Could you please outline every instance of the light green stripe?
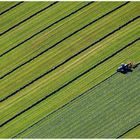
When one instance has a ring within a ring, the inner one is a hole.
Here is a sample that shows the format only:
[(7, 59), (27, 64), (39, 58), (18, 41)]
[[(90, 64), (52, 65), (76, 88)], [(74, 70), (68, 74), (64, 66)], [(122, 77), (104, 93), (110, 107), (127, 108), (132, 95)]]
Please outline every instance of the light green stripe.
[(16, 7), (10, 11), (1, 16), (0, 28), (1, 26), (0, 32), (2, 32), (6, 30), (12, 26), (18, 23), (24, 19), (35, 13), (45, 7), (52, 3), (53, 2), (39, 2), (41, 3), (35, 2), (24, 2), (24, 3)]
[[(42, 102), (38, 105), (20, 116), (11, 122), (9, 123), (1, 129), (1, 137), (11, 137), (15, 135), (19, 132), (23, 130), (32, 124), (39, 120), (44, 116), (45, 116), (49, 113), (58, 108), (83, 92), (95, 85), (99, 82), (106, 78), (113, 73), (116, 68), (122, 61), (124, 62), (128, 60), (129, 59), (133, 58), (132, 61), (140, 60), (139, 58), (134, 58), (135, 54), (139, 52), (139, 45), (137, 42), (133, 47), (129, 48), (116, 56), (107, 61), (100, 66), (83, 76), (78, 80), (77, 80), (62, 90), (45, 101)], [(17, 125), (15, 126), (19, 129), (14, 129), (14, 131), (10, 131), (13, 125)], [(96, 79), (97, 77), (98, 79), (98, 80)]]
[[(82, 2), (70, 3), (60, 3), (60, 2), (56, 4), (42, 12), (23, 23), (17, 27), (13, 29), (7, 33), (3, 36), (1, 38), (2, 41), (1, 42), (2, 47), (0, 49), (0, 53), (2, 53), (18, 44), (29, 37), (46, 27), (54, 22), (70, 13), (76, 9), (79, 9), (77, 8), (81, 7), (87, 3)], [(42, 4), (43, 8), (50, 4), (50, 2), (45, 4)], [(39, 7), (37, 6), (33, 5), (35, 6), (33, 7)], [(64, 10), (61, 10), (62, 9)], [(30, 13), (29, 14), (30, 16)]]
[(0, 13), (6, 10), (17, 3), (18, 2), (11, 2), (1, 1), (0, 4)]

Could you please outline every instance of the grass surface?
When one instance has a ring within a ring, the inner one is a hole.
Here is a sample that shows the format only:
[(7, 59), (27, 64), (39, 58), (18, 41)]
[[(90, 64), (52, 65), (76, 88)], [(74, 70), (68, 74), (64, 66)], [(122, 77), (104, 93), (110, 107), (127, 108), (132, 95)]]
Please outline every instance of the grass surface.
[[(101, 43), (98, 49), (98, 45), (95, 47), (94, 47), (83, 53), (79, 56), (78, 56), (73, 60), (72, 60), (68, 63), (67, 63), (51, 73), (43, 77), (34, 83), (30, 86), (29, 86), (24, 90), (25, 89), (22, 90), (14, 96), (14, 103), (12, 99), (12, 102), (11, 102), (7, 100), (9, 105), (6, 104), (6, 106), (3, 110), (2, 114), (0, 117), (1, 122), (5, 122), (2, 120), (6, 120), (12, 116), (16, 114), (22, 110), (28, 107), (32, 104), (36, 102), (45, 96), (50, 94), (52, 92), (57, 89), (61, 86), (68, 82), (83, 72), (99, 62), (110, 54), (114, 52), (128, 44), (130, 40), (125, 39), (125, 37), (129, 38), (130, 37), (129, 35), (133, 36), (131, 41), (135, 40), (133, 38), (134, 36), (128, 32), (125, 31), (127, 30), (130, 31), (128, 26), (123, 32), (123, 30), (119, 32), (116, 34), (116, 38), (113, 39), (115, 40), (111, 40), (114, 36), (113, 35), (109, 42), (110, 43), (103, 45)], [(132, 24), (130, 27), (132, 26), (137, 27), (138, 22), (136, 20), (136, 24)], [(135, 29), (136, 33), (134, 31), (133, 33), (138, 35), (137, 32), (138, 30), (134, 28), (131, 29)], [(114, 45), (110, 45), (113, 44), (114, 44), (114, 42), (118, 42)], [(126, 34), (122, 34), (122, 32), (128, 33)], [(122, 36), (120, 35), (123, 35), (123, 39), (121, 41)], [(119, 46), (120, 42), (122, 44)], [(124, 46), (121, 45), (124, 44)], [(104, 46), (102, 47), (100, 47), (100, 46)], [(51, 85), (54, 84), (54, 86)], [(125, 42), (126, 40), (126, 44)], [(31, 90), (32, 88), (32, 92)]]
[[(93, 138), (91, 137), (98, 138), (102, 137), (107, 138), (111, 138), (116, 137), (133, 126), (139, 122), (140, 112), (140, 106), (139, 102), (140, 98), (139, 91), (140, 89), (138, 85), (140, 84), (139, 78), (140, 74), (140, 66), (134, 72), (124, 76), (118, 73), (113, 76), (95, 88), (91, 89), (82, 96), (72, 102), (63, 108), (51, 115), (47, 117), (42, 121), (37, 124), (33, 127), (28, 130), (24, 133), (17, 137), (36, 138), (58, 138), (56, 137), (63, 138)], [(139, 135), (138, 130), (140, 129), (136, 127), (137, 131), (137, 136)]]
[[(13, 69), (13, 68), (18, 66), (37, 55), (41, 52), (45, 50), (46, 50), (64, 38), (68, 36), (75, 31), (81, 28), (90, 22), (103, 15), (105, 11), (106, 13), (114, 8), (118, 6), (115, 5), (120, 5), (122, 4), (118, 4), (111, 6), (111, 4), (107, 7), (112, 6), (108, 9), (104, 9), (106, 10), (97, 15), (96, 16), (95, 9), (93, 9), (94, 3), (89, 7), (85, 8), (86, 10), (82, 10), (70, 17), (66, 20), (59, 23), (48, 29), (45, 34), (43, 32), (39, 37), (37, 36), (34, 38), (25, 43), (18, 47), (14, 50), (8, 53), (7, 55), (0, 58), (2, 63), (0, 67), (1, 69), (1, 76)], [(87, 14), (87, 12), (88, 12), (88, 16), (87, 17), (85, 21), (83, 15), (83, 13)], [(73, 40), (71, 40), (67, 43), (72, 43)], [(29, 45), (32, 46), (28, 48), (25, 46)], [(87, 10), (87, 9), (91, 8), (90, 9), (89, 13)], [(101, 6), (98, 10), (102, 9), (102, 7)], [(90, 15), (92, 9), (93, 13)], [(86, 34), (88, 34), (87, 30), (86, 32), (85, 30)], [(80, 20), (77, 20), (77, 16), (78, 18)], [(94, 30), (96, 31), (97, 29), (95, 28)], [(78, 34), (80, 36), (78, 31), (77, 35)], [(91, 16), (92, 15), (93, 15), (92, 19)], [(99, 24), (95, 26), (97, 27)], [(65, 41), (64, 39), (65, 43), (67, 40)], [(8, 46), (10, 46), (9, 43)], [(3, 48), (6, 49), (6, 47)], [(82, 14), (80, 14), (81, 13), (82, 11)], [(106, 19), (105, 22), (107, 21)], [(101, 36), (100, 33), (99, 35)], [(26, 35), (25, 37), (27, 38)], [(79, 17), (79, 13), (80, 15)], [(55, 27), (55, 31), (54, 29)], [(72, 38), (74, 39), (74, 37)], [(11, 60), (11, 56), (12, 58)], [(105, 7), (105, 4), (104, 5)], [(97, 7), (98, 9), (98, 6)], [(73, 22), (74, 21), (76, 22)]]
[[(118, 57), (114, 57), (110, 60), (104, 63), (99, 67), (99, 66), (95, 69), (91, 71), (84, 76), (83, 76), (78, 80), (77, 80), (65, 88), (61, 91), (46, 100), (45, 100), (30, 110), (25, 113), (24, 113), (17, 118), (6, 125), (1, 129), (2, 131), (2, 136), (5, 137), (13, 136), (17, 133), (26, 128), (37, 121), (38, 120), (39, 120), (44, 116), (46, 116), (46, 114), (50, 114), (53, 111), (57, 109), (65, 104), (75, 97), (79, 95), (98, 83), (109, 76), (114, 73), (115, 68), (118, 64), (122, 62), (126, 62), (130, 59), (134, 61), (138, 61), (139, 59), (139, 44), (136, 43), (135, 47), (133, 47), (122, 53)], [(13, 124), (17, 124), (15, 125), (19, 128), (12, 131), (10, 131), (13, 126)], [(137, 47), (138, 48), (137, 53), (136, 55), (135, 51)], [(110, 65), (112, 65), (111, 68), (110, 67), (109, 69)], [(123, 57), (126, 56), (125, 58)], [(129, 57), (128, 55), (129, 53)], [(44, 107), (45, 105), (45, 109)], [(48, 109), (47, 107), (48, 105)]]
[(121, 137), (123, 138), (140, 138), (140, 126), (137, 126), (137, 127), (128, 132)]
[(0, 5), (0, 13), (4, 12), (5, 11), (16, 4), (18, 3), (16, 2), (1, 2)]
[[(13, 80), (9, 80), (9, 78), (6, 78), (7, 82), (6, 83), (4, 79), (4, 85), (9, 88), (5, 88), (4, 86), (0, 86), (3, 87), (3, 94), (1, 94), (1, 98), (2, 98), (8, 95), (12, 92), (13, 92), (31, 81), (46, 71), (50, 69), (55, 66), (58, 62), (59, 60), (59, 63), (63, 61), (67, 58), (76, 53), (80, 50), (86, 47), (92, 43), (96, 41), (110, 32), (114, 29), (115, 29), (115, 26), (112, 26), (116, 21), (114, 19), (114, 23), (110, 23), (109, 20), (111, 18), (115, 17), (116, 20), (122, 20), (120, 19), (116, 15), (117, 13), (119, 16), (118, 11), (115, 15), (113, 14), (111, 15), (107, 18), (105, 18), (98, 23), (98, 22), (92, 25), (83, 31), (80, 32), (80, 33), (73, 36), (67, 40), (58, 45), (51, 50), (45, 53), (37, 58), (37, 61), (33, 61), (26, 66), (25, 65), (23, 69), (19, 69), (18, 72), (17, 71), (15, 71), (15, 72), (17, 79), (10, 78), (13, 79)], [(10, 61), (14, 59), (14, 58), (10, 59), (9, 57), (6, 56), (6, 58), (8, 58), (8, 63), (6, 68), (5, 64), (6, 66), (6, 61), (2, 56), (2, 62), (5, 62), (0, 66), (4, 69), (0, 69), (3, 71), (9, 70), (10, 64), (9, 66)], [(119, 27), (120, 23), (118, 21), (118, 26), (116, 23), (116, 27)], [(30, 71), (26, 71), (30, 69), (32, 71), (34, 71), (34, 73), (31, 73)], [(133, 34), (135, 35), (134, 37), (139, 35), (137, 33)], [(15, 59), (18, 61), (20, 61), (20, 59), (16, 58)], [(14, 66), (12, 61), (10, 65)], [(14, 81), (18, 82), (16, 84), (12, 81), (15, 80)], [(23, 53), (26, 53), (26, 51), (22, 50)], [(16, 56), (18, 56), (17, 53), (16, 51), (15, 57)], [(29, 57), (25, 57), (27, 61), (28, 58)], [(60, 59), (60, 54), (62, 54), (61, 58)], [(100, 27), (104, 27), (105, 25), (105, 29)], [(78, 41), (74, 41), (75, 38)], [(121, 21), (124, 23), (125, 23), (125, 21)], [(18, 74), (18, 78), (17, 76), (17, 72)], [(72, 47), (71, 48), (71, 49), (68, 48)], [(38, 52), (39, 51), (35, 52), (38, 53)], [(101, 24), (104, 23), (106, 24)], [(112, 27), (111, 29), (110, 26)], [(53, 41), (52, 44), (54, 41), (53, 39)], [(26, 72), (26, 77), (25, 75)], [(76, 50), (75, 48), (76, 46)]]
[[(76, 10), (83, 6), (84, 5), (86, 5), (86, 3), (82, 3), (76, 2), (74, 4), (72, 3), (64, 3), (66, 2), (62, 3), (63, 4), (57, 3), (55, 4), (38, 14), (33, 17), (25, 22), (19, 25), (18, 28), (15, 28), (7, 33), (2, 37), (2, 40), (1, 45), (3, 46), (0, 51), (1, 54), (7, 50), (8, 50), (14, 47), (18, 44), (22, 42), (31, 36), (40, 31), (46, 27), (57, 21), (59, 19), (64, 17), (75, 10)], [(49, 3), (44, 4), (47, 6), (51, 4)], [(60, 9), (64, 9), (62, 10), (60, 12)], [(7, 42), (6, 44), (3, 42)], [(33, 49), (35, 46), (31, 48)], [(10, 39), (6, 39), (9, 38), (10, 36)], [(34, 39), (33, 42), (35, 41)], [(27, 43), (26, 46), (28, 45)], [(68, 6), (69, 4), (69, 8)], [(38, 20), (39, 19), (41, 20)]]
[[(36, 2), (24, 2), (6, 12), (2, 16), (1, 29), (0, 46), (0, 101), (1, 99), (0, 108), (0, 138), (23, 137), (67, 137), (79, 137), (83, 138), (98, 137), (112, 137), (117, 138), (139, 123), (139, 112), (137, 103), (139, 98), (137, 95), (139, 81), (138, 76), (139, 67), (133, 72), (127, 75), (115, 74), (116, 69), (122, 62), (126, 63), (130, 61), (135, 62), (140, 62), (140, 58), (139, 54), (140, 50), (140, 43), (139, 38), (140, 34), (139, 3), (135, 2), (40, 2), (38, 7)], [(131, 92), (127, 92), (127, 87), (134, 88)], [(133, 129), (132, 133), (137, 135), (137, 129)], [(95, 85), (95, 90), (87, 91)], [(107, 84), (109, 80), (112, 80), (112, 85)], [(123, 78), (123, 87), (119, 84)], [(69, 114), (65, 108), (69, 108), (71, 114)], [(59, 119), (64, 115), (64, 122)], [(135, 107), (133, 114), (129, 112)], [(87, 96), (81, 96), (85, 91)], [(135, 95), (138, 97), (131, 101)], [(89, 115), (92, 111), (93, 118)], [(132, 80), (137, 79), (137, 83)], [(89, 101), (93, 98), (94, 102)], [(6, 3), (1, 6), (5, 7)], [(71, 112), (74, 108), (75, 112)], [(121, 89), (125, 87), (125, 90)], [(77, 102), (79, 105), (77, 108)], [(89, 123), (93, 120), (93, 123)]]
[(34, 2), (24, 2), (24, 3), (14, 8), (9, 12), (6, 12), (8, 13), (2, 15), (1, 18), (0, 26), (2, 27), (0, 31), (1, 32), (3, 32), (12, 26), (25, 19), (30, 16), (34, 13), (43, 8), (47, 6), (51, 3), (53, 2), (40, 2), (42, 3)]

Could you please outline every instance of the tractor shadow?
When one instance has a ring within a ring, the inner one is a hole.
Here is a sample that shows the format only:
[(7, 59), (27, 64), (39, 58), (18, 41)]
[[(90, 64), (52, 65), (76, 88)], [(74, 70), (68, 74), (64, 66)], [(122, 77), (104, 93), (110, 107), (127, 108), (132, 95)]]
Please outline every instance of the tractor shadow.
[(124, 72), (120, 72), (123, 74), (126, 74), (130, 72), (133, 72), (132, 68), (131, 70), (128, 70)]

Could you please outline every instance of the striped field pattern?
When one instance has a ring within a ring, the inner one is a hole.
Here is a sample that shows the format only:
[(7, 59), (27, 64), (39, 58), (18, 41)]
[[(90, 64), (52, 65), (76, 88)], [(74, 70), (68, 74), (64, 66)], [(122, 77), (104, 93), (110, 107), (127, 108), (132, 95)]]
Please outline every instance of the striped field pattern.
[(92, 1), (82, 2), (26, 2), (22, 1), (20, 2), (0, 2), (0, 93), (0, 138), (101, 138), (140, 137), (139, 129), (140, 119), (140, 97), (139, 93), (140, 89), (140, 67), (139, 65), (131, 72), (125, 75), (116, 72), (117, 67), (122, 63), (127, 63), (131, 61), (135, 63), (140, 63), (140, 2), (96, 2)]

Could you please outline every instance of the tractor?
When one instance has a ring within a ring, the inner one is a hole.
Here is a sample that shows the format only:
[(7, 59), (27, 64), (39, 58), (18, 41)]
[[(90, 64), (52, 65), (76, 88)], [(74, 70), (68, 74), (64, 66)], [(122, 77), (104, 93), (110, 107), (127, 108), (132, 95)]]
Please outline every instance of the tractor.
[(126, 74), (128, 72), (132, 72), (133, 71), (132, 68), (133, 70), (136, 66), (136, 65), (130, 62), (131, 63), (125, 64), (123, 63), (118, 67), (117, 72), (122, 72), (120, 73)]

